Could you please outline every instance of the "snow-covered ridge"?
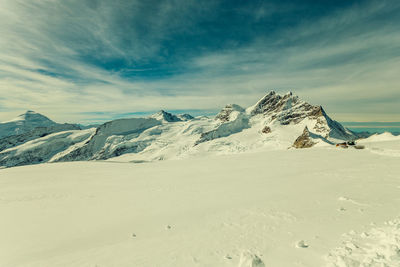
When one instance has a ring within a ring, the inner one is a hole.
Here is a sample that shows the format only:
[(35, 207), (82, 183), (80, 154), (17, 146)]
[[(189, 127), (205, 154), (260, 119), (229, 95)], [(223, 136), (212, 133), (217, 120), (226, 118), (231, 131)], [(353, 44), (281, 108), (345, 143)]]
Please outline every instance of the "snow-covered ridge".
[[(163, 159), (183, 158), (195, 155), (236, 153), (264, 149), (286, 149), (290, 147), (297, 147), (326, 146), (344, 140), (356, 140), (358, 136), (330, 118), (322, 107), (309, 104), (290, 92), (283, 96), (271, 91), (253, 105), (247, 108), (234, 104), (227, 105), (212, 119), (205, 117), (194, 118), (188, 114), (175, 115), (162, 110), (146, 118), (119, 119), (108, 122), (84, 132), (71, 142), (71, 138), (65, 141), (60, 140), (80, 131), (79, 125), (57, 124), (46, 117), (37, 113), (30, 111), (9, 122), (0, 124), (0, 128), (7, 137), (0, 138), (0, 166), (11, 166), (31, 164), (41, 162), (113, 159), (120, 161), (151, 161)], [(307, 134), (301, 146), (293, 144), (302, 135), (305, 128), (307, 128)], [(41, 157), (32, 157), (32, 151)], [(34, 144), (34, 150), (27, 148)], [(23, 156), (27, 153), (31, 156)]]
[(158, 120), (162, 122), (170, 122), (187, 121), (193, 119), (194, 117), (189, 114), (181, 114), (175, 115), (171, 113), (167, 112), (163, 110), (160, 110), (160, 111), (150, 116), (150, 118), (153, 118)]
[(70, 130), (81, 130), (81, 129), (78, 125), (74, 124), (55, 124), (55, 125), (47, 127), (37, 127), (30, 131), (20, 134), (5, 137), (1, 139), (0, 140), (0, 151), (2, 151), (8, 148), (13, 147), (38, 138), (46, 136), (53, 133)]
[(181, 119), (175, 115), (172, 114), (163, 110), (160, 110), (160, 111), (150, 116), (150, 118), (153, 118), (163, 122), (174, 122), (181, 121)]
[(57, 156), (60, 153), (87, 139), (95, 129), (90, 129), (88, 130), (75, 130), (59, 132), (29, 141), (18, 146), (7, 149), (0, 153), (0, 166), (5, 167), (21, 166), (23, 165), (36, 164), (44, 162), (53, 162), (52, 158)]
[(161, 122), (153, 118), (133, 118), (131, 119), (120, 119), (105, 123), (97, 128), (94, 134), (81, 146), (58, 158), (56, 161), (70, 161), (83, 160), (102, 159), (106, 159), (128, 153), (136, 153), (142, 150), (145, 146), (141, 146), (139, 142), (129, 145), (125, 144), (124, 140), (129, 140), (139, 136), (145, 130), (161, 124)]
[(4, 122), (0, 123), (0, 138), (13, 135), (22, 134), (32, 130), (37, 127), (49, 127), (57, 125), (57, 123), (42, 115), (33, 111), (28, 111), (23, 114), (19, 115), (18, 117), (9, 121)]

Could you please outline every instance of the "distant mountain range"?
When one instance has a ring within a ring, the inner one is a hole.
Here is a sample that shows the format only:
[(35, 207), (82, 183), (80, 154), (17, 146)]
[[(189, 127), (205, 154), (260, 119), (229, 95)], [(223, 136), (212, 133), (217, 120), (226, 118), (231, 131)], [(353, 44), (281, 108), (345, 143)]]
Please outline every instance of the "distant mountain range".
[(400, 122), (342, 122), (342, 126), (343, 125), (348, 128), (355, 132), (361, 132), (378, 133), (389, 132), (393, 134), (394, 135), (400, 135)]
[(195, 155), (221, 154), (234, 153), (264, 149), (286, 149), (292, 147), (300, 148), (316, 146), (327, 146), (346, 140), (354, 140), (365, 136), (365, 134), (352, 132), (328, 116), (322, 107), (309, 104), (290, 92), (283, 96), (271, 91), (252, 106), (245, 108), (235, 104), (230, 104), (224, 107), (214, 118), (202, 117), (194, 117), (188, 114), (175, 115), (162, 110), (146, 118), (139, 118), (121, 119), (110, 121), (98, 126), (87, 128), (77, 124), (59, 124), (42, 115), (29, 110), (12, 121), (0, 123), (0, 166), (8, 167), (49, 162), (93, 160), (111, 160), (133, 162), (142, 162), (187, 157)]

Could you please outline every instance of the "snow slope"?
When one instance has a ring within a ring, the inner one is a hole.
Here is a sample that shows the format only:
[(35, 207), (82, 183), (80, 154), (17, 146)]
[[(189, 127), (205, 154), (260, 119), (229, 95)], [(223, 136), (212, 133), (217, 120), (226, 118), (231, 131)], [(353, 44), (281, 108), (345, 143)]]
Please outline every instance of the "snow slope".
[(136, 153), (144, 149), (147, 145), (146, 141), (130, 143), (124, 141), (133, 139), (140, 135), (144, 131), (157, 125), (161, 125), (161, 122), (153, 118), (135, 118), (131, 119), (121, 119), (108, 122), (98, 127), (93, 135), (81, 146), (79, 146), (60, 157), (57, 158), (57, 161), (72, 161), (81, 160), (104, 159), (121, 155), (121, 154), (130, 152), (132, 153)]
[(376, 134), (371, 136), (368, 138), (360, 140), (359, 143), (366, 146), (366, 149), (373, 153), (386, 156), (396, 157), (400, 158), (400, 136), (395, 136), (388, 132), (385, 132), (381, 134)]
[[(400, 166), (396, 157), (372, 153), (368, 150), (337, 149), (328, 145), (309, 149), (271, 150), (258, 152), (202, 157), (138, 164), (107, 162), (72, 162), (34, 165), (0, 170), (0, 266), (13, 267), (34, 266), (172, 266), (176, 267), (207, 266), (276, 266), (280, 267), (303, 266), (400, 266), (399, 249)], [(399, 140), (381, 141), (393, 147), (398, 146)], [(184, 128), (188, 132), (193, 131), (193, 124), (187, 123)], [(243, 130), (243, 134), (251, 136), (250, 129)], [(171, 132), (182, 129), (175, 124), (175, 128)]]
[(47, 162), (51, 162), (58, 158), (67, 151), (73, 147), (87, 141), (89, 137), (93, 135), (95, 128), (84, 130), (75, 130), (59, 132), (47, 135), (47, 136), (29, 141), (19, 146), (10, 148), (0, 152), (0, 166), (9, 167)]
[(26, 132), (30, 131), (37, 127), (47, 127), (54, 126), (57, 124), (45, 116), (40, 114), (33, 111), (28, 111), (25, 113), (20, 115), (16, 118), (12, 120), (5, 122), (0, 123), (0, 138), (12, 135), (22, 134)]
[(12, 135), (6, 137), (0, 138), (0, 151), (23, 144), (31, 140), (37, 139), (48, 135), (53, 133), (70, 130), (81, 130), (80, 126), (73, 124), (56, 124), (51, 126), (45, 127), (40, 126), (35, 128), (31, 130), (20, 134)]

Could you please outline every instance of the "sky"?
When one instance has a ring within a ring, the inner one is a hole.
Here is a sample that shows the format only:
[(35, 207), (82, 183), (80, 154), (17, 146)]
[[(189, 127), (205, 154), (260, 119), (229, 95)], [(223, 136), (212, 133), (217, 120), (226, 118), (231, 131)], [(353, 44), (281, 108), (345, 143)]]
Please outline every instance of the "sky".
[(217, 113), (225, 104), (234, 103), (247, 107), (272, 90), (282, 93), (290, 91), (312, 104), (322, 105), (329, 115), (338, 121), (400, 121), (400, 0), (359, 1), (347, 0), (296, 0), (247, 1), (231, 0), (56, 0), (0, 0), (0, 121), (8, 120), (28, 110), (39, 112), (58, 122), (72, 122), (89, 123), (101, 120), (154, 112), (161, 109), (177, 112), (191, 112), (196, 115)]

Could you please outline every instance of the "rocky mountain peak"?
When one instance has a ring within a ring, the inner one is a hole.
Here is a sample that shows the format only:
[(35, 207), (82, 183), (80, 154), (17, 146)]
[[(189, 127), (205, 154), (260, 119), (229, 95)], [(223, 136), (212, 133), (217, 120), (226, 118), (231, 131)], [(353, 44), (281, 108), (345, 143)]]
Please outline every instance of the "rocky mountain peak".
[(330, 118), (322, 107), (318, 105), (312, 105), (302, 100), (291, 92), (281, 95), (277, 94), (275, 91), (271, 91), (257, 102), (256, 104), (248, 108), (246, 113), (252, 116), (260, 115), (272, 122), (277, 122), (282, 125), (297, 124), (301, 122), (307, 118), (315, 123), (311, 130), (325, 138), (331, 137), (333, 138), (345, 140), (355, 138), (355, 134), (345, 128), (339, 123)]
[(167, 122), (172, 122), (183, 121), (175, 115), (172, 114), (166, 111), (162, 110), (160, 110), (160, 111), (150, 116), (152, 118), (156, 119), (160, 121)]
[(286, 96), (292, 96), (293, 95), (292, 91), (289, 91), (289, 92), (284, 95)]
[(312, 108), (309, 115), (315, 117), (326, 117), (327, 115), (322, 106), (312, 106)]
[(236, 117), (237, 113), (241, 113), (245, 111), (242, 107), (236, 104), (228, 104), (216, 115), (215, 119), (224, 122), (230, 121)]
[(311, 147), (315, 144), (311, 138), (310, 135), (310, 133), (307, 126), (305, 126), (305, 127), (302, 134), (297, 138), (293, 144), (293, 147), (298, 148), (307, 148)]
[(298, 97), (290, 92), (284, 95), (280, 95), (275, 92), (276, 91), (272, 91), (266, 95), (259, 100), (256, 104), (248, 109), (248, 114), (253, 115), (263, 114), (265, 115), (289, 109), (301, 102)]
[(183, 114), (178, 114), (177, 116), (180, 120), (185, 121), (191, 120), (195, 118), (189, 114), (185, 113)]
[(310, 134), (309, 130), (307, 126), (306, 125), (303, 131), (303, 135), (308, 136), (310, 136)]

